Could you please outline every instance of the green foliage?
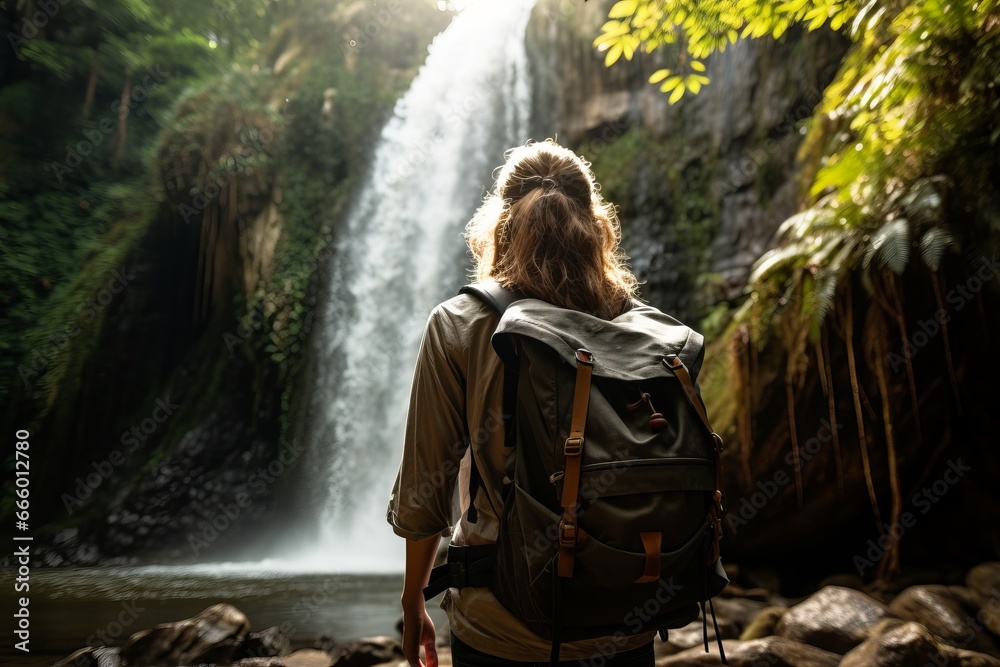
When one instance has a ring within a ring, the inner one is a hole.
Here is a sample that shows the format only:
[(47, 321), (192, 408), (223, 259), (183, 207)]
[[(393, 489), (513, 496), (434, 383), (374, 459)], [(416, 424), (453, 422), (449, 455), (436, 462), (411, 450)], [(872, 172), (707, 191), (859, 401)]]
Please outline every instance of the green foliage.
[(670, 94), (671, 104), (704, 85), (702, 60), (739, 38), (778, 38), (797, 23), (812, 31), (824, 26), (843, 31), (854, 43), (818, 109), (801, 153), (805, 156), (806, 209), (781, 225), (779, 245), (760, 258), (751, 275), (752, 300), (747, 310), (765, 332), (772, 313), (795, 301), (803, 303), (803, 315), (817, 325), (828, 314), (837, 285), (848, 271), (888, 269), (902, 274), (915, 247), (928, 268), (936, 269), (946, 251), (957, 249), (960, 241), (995, 246), (1000, 224), (1000, 201), (996, 186), (1000, 69), (1000, 35), (997, 0), (913, 0), (902, 2), (883, 0), (751, 0), (694, 2), (686, 0), (632, 0), (615, 4), (594, 45), (607, 53), (606, 63), (670, 45), (677, 54), (677, 66), (656, 71), (649, 79)]

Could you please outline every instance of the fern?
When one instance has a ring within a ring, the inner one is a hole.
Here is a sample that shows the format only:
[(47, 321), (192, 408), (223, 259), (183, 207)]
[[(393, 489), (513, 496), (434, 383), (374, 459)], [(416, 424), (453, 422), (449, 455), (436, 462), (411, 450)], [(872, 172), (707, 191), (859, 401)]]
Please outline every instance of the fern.
[(910, 251), (910, 232), (909, 221), (904, 218), (898, 218), (885, 224), (875, 235), (866, 249), (862, 262), (862, 267), (866, 270), (874, 257), (880, 260), (879, 268), (887, 266), (896, 274), (901, 274), (908, 263)]

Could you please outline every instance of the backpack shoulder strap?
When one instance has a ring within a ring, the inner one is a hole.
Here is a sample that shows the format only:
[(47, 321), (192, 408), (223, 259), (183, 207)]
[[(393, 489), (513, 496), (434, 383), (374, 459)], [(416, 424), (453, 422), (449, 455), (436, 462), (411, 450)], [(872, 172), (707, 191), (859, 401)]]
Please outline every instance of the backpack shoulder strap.
[(512, 303), (522, 298), (519, 294), (502, 286), (493, 280), (488, 282), (476, 283), (466, 285), (460, 289), (459, 293), (470, 294), (476, 296), (483, 301), (497, 312), (502, 315)]
[[(462, 287), (458, 293), (463, 294), (470, 294), (483, 301), (502, 316), (509, 306), (523, 297), (513, 291), (503, 287), (495, 281), (469, 284)], [(476, 463), (474, 455), (470, 452), (471, 463), (469, 483), (470, 504), (467, 513), (467, 518), (470, 523), (474, 524), (478, 522), (478, 513), (475, 507), (475, 500), (482, 482), (481, 473)], [(513, 404), (513, 393), (516, 389), (516, 385), (512, 379), (513, 375), (506, 371), (504, 383), (504, 397), (505, 407)], [(506, 441), (512, 439), (512, 421), (505, 416)]]

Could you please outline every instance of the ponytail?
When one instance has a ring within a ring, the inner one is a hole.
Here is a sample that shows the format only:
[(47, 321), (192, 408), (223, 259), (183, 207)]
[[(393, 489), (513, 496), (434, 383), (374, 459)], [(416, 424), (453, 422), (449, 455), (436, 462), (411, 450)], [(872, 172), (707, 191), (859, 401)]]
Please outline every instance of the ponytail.
[(604, 319), (611, 319), (628, 310), (637, 290), (637, 283), (620, 248), (620, 230), (613, 206), (603, 201), (587, 163), (566, 148), (547, 140), (513, 149), (498, 178), (495, 190), (487, 196), (466, 229), (466, 238), (475, 261), (472, 279), (480, 281), (492, 279), (527, 296), (538, 298), (562, 307), (583, 311)]

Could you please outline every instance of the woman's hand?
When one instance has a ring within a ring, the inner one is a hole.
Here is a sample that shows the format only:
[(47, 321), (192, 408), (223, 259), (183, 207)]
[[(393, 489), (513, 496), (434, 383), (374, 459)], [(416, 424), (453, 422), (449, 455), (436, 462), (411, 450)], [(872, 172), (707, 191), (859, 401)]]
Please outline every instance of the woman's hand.
[[(404, 605), (403, 616), (403, 640), (402, 645), (404, 656), (410, 667), (438, 667), (438, 662), (436, 652), (436, 634), (434, 625), (425, 608), (421, 599), (418, 603), (410, 605)], [(422, 646), (425, 651), (426, 664), (419, 659), (419, 651)]]

